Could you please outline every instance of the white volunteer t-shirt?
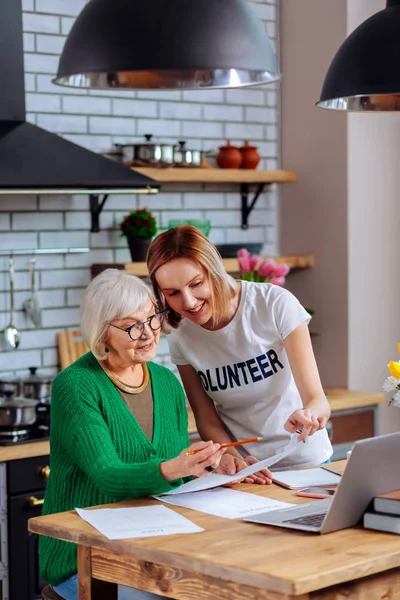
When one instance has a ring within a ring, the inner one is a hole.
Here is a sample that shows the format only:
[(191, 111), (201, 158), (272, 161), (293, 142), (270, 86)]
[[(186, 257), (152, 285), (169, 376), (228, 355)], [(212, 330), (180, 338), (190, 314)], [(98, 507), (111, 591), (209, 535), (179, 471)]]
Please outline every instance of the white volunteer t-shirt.
[[(295, 297), (288, 290), (271, 284), (242, 281), (242, 290), (240, 304), (232, 321), (221, 330), (211, 331), (194, 324), (189, 319), (183, 319), (178, 328), (167, 337), (173, 364), (192, 365), (198, 374), (206, 392), (213, 401), (221, 419), (232, 438), (236, 440), (262, 436), (267, 440), (243, 446), (240, 450), (244, 455), (250, 454), (259, 459), (267, 458), (289, 443), (291, 436), (284, 428), (285, 422), (295, 410), (302, 407), (302, 402), (293, 377), (283, 342), (287, 336), (303, 322), (309, 322), (310, 316)], [(332, 454), (332, 447), (325, 429), (308, 438), (305, 444), (299, 443), (294, 452), (274, 466), (274, 470), (317, 465), (327, 460)]]

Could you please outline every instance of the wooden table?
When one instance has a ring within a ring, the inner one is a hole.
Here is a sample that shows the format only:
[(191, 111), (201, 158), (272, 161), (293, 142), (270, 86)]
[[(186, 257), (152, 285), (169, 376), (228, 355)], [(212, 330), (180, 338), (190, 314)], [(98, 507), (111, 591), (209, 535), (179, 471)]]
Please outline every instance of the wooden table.
[[(178, 507), (171, 507), (205, 529), (203, 533), (127, 540), (108, 540), (80, 518), (74, 511), (34, 518), (29, 521), (29, 530), (78, 544), (79, 600), (117, 600), (117, 584), (127, 585), (180, 600), (334, 600), (350, 598), (354, 600), (400, 599), (400, 538), (394, 535), (354, 528), (322, 536), (221, 518)], [(308, 500), (297, 497), (294, 492), (275, 486), (261, 486), (240, 484), (238, 489), (289, 502), (303, 502)], [(143, 499), (114, 504), (113, 507), (155, 505), (155, 500)], [(343, 472), (345, 461), (332, 464), (332, 469)]]

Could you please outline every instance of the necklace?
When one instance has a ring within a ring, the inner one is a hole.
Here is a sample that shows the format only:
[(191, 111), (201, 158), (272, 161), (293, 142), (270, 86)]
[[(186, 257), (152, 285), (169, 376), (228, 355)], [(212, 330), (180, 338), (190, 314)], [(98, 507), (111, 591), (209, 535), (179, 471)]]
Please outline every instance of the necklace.
[(147, 364), (145, 363), (142, 364), (143, 372), (143, 383), (139, 386), (131, 386), (126, 384), (121, 381), (108, 369), (104, 365), (100, 363), (100, 365), (109, 378), (113, 383), (117, 387), (121, 390), (130, 394), (136, 394), (140, 393), (146, 389), (148, 385), (150, 380), (150, 376)]

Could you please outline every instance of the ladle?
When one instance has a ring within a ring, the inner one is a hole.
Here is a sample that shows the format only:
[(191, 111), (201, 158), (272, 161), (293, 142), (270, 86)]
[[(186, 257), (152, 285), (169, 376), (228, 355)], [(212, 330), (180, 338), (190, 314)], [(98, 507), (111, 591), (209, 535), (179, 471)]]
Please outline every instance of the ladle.
[(3, 334), (5, 350), (13, 350), (18, 348), (20, 341), (20, 335), (13, 323), (14, 307), (14, 269), (13, 258), (9, 258), (9, 263), (10, 289), (10, 320), (8, 326), (4, 329)]

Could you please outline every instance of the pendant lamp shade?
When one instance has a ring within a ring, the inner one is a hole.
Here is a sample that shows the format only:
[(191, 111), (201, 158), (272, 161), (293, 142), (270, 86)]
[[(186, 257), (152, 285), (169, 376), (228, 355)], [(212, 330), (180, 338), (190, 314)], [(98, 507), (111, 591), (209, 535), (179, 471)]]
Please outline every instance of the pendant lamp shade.
[(276, 58), (263, 26), (246, 0), (90, 0), (74, 23), (61, 54), (58, 71), (54, 83), (61, 85), (81, 88), (162, 89), (190, 89), (250, 86), (277, 81), (280, 77)]
[(324, 108), (348, 111), (400, 111), (400, 0), (388, 0), (387, 7), (369, 18), (353, 31), (340, 47), (329, 68), (324, 81), (318, 106)]

